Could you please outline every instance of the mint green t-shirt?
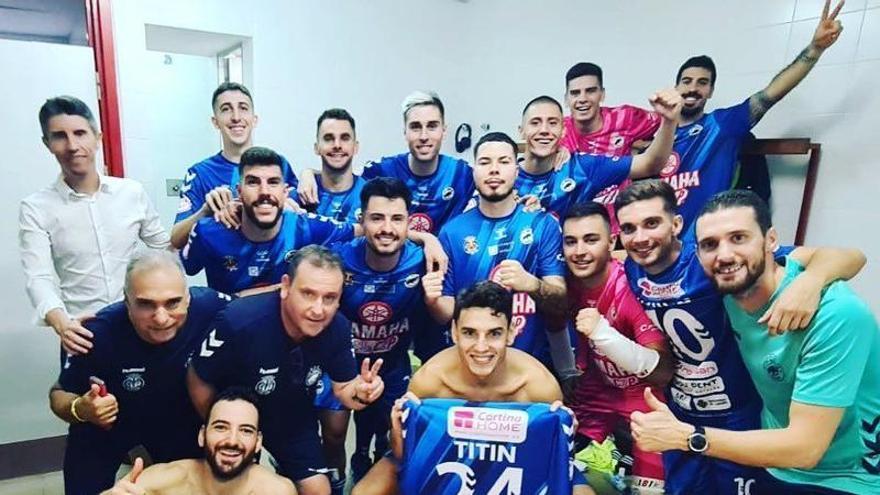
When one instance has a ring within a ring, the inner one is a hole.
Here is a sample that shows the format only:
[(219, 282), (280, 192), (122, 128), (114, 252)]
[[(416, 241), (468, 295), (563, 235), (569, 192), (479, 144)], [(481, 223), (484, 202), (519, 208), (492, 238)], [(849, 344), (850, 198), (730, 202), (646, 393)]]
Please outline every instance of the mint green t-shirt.
[(762, 411), (762, 428), (777, 429), (788, 426), (790, 405), (793, 400), (803, 404), (846, 409), (826, 453), (813, 469), (768, 469), (772, 475), (786, 482), (817, 485), (838, 490), (861, 494), (880, 494), (880, 328), (866, 304), (843, 282), (834, 282), (823, 291), (818, 310), (807, 329), (771, 337), (766, 326), (756, 322), (784, 289), (803, 271), (803, 267), (791, 257), (787, 257), (784, 277), (766, 306), (751, 314), (742, 310), (731, 296), (725, 296), (724, 303), (734, 329), (742, 356), (764, 404)]

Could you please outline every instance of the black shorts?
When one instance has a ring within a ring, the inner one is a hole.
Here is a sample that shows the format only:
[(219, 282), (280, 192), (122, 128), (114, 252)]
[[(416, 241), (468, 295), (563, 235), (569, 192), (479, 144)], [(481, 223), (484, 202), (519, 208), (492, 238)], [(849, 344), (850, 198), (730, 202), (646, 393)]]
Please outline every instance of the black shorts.
[(279, 424), (262, 424), (263, 438), (263, 444), (278, 464), (278, 473), (294, 481), (302, 480), (318, 474), (327, 474), (328, 472), (320, 442), (318, 420), (309, 402), (307, 411), (299, 411), (295, 414), (288, 415), (283, 421), (276, 420), (270, 422)]

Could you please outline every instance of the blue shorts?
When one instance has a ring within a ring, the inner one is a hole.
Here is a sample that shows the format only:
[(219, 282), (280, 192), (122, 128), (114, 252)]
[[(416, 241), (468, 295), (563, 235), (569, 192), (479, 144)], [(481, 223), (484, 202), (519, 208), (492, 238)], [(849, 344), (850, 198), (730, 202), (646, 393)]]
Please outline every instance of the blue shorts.
[[(762, 486), (767, 483), (766, 471), (761, 468), (745, 466), (727, 461), (689, 452), (677, 451), (667, 451), (662, 454), (665, 480), (665, 493), (675, 495), (705, 494), (728, 495), (756, 495), (763, 492)], [(758, 411), (749, 410), (712, 418), (689, 417), (679, 413), (675, 414), (682, 421), (703, 426), (740, 431), (761, 429)]]
[(319, 409), (341, 411), (347, 409), (338, 399), (334, 394), (332, 388), (332, 383), (327, 373), (323, 373), (320, 380), (315, 388), (314, 406)]

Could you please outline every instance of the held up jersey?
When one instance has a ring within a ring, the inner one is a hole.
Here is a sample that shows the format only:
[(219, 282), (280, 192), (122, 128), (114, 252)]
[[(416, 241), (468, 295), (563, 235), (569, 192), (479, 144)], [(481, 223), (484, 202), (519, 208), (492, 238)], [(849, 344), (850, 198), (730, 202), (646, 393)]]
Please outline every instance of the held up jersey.
[(404, 410), (404, 457), (400, 474), (401, 493), (405, 495), (428, 494), (436, 495), (509, 494), (570, 494), (574, 483), (574, 469), (571, 459), (574, 433), (571, 416), (563, 410), (550, 411), (548, 404), (500, 403), (475, 403), (457, 399), (423, 399), (419, 405), (408, 401)]

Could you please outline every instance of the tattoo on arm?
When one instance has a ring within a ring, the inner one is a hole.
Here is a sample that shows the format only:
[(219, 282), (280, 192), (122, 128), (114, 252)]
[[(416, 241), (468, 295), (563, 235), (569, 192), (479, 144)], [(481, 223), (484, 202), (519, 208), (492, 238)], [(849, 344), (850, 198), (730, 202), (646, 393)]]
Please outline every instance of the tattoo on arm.
[(771, 98), (766, 92), (766, 90), (761, 90), (753, 95), (750, 99), (749, 105), (751, 125), (755, 125), (774, 104), (778, 102), (778, 99)]
[[(750, 99), (750, 114), (751, 124), (754, 125), (763, 117), (765, 113), (783, 97), (796, 85), (800, 82), (818, 61), (819, 57), (812, 53), (811, 47), (807, 47), (787, 66), (778, 73), (771, 81), (767, 88), (754, 94)], [(791, 87), (781, 89), (773, 85), (783, 77), (790, 79), (793, 77), (792, 71), (801, 73), (798, 75), (794, 75), (795, 80), (787, 84)], [(780, 93), (771, 95), (767, 91), (772, 87), (775, 93)], [(799, 64), (803, 66), (800, 68), (795, 68)]]

